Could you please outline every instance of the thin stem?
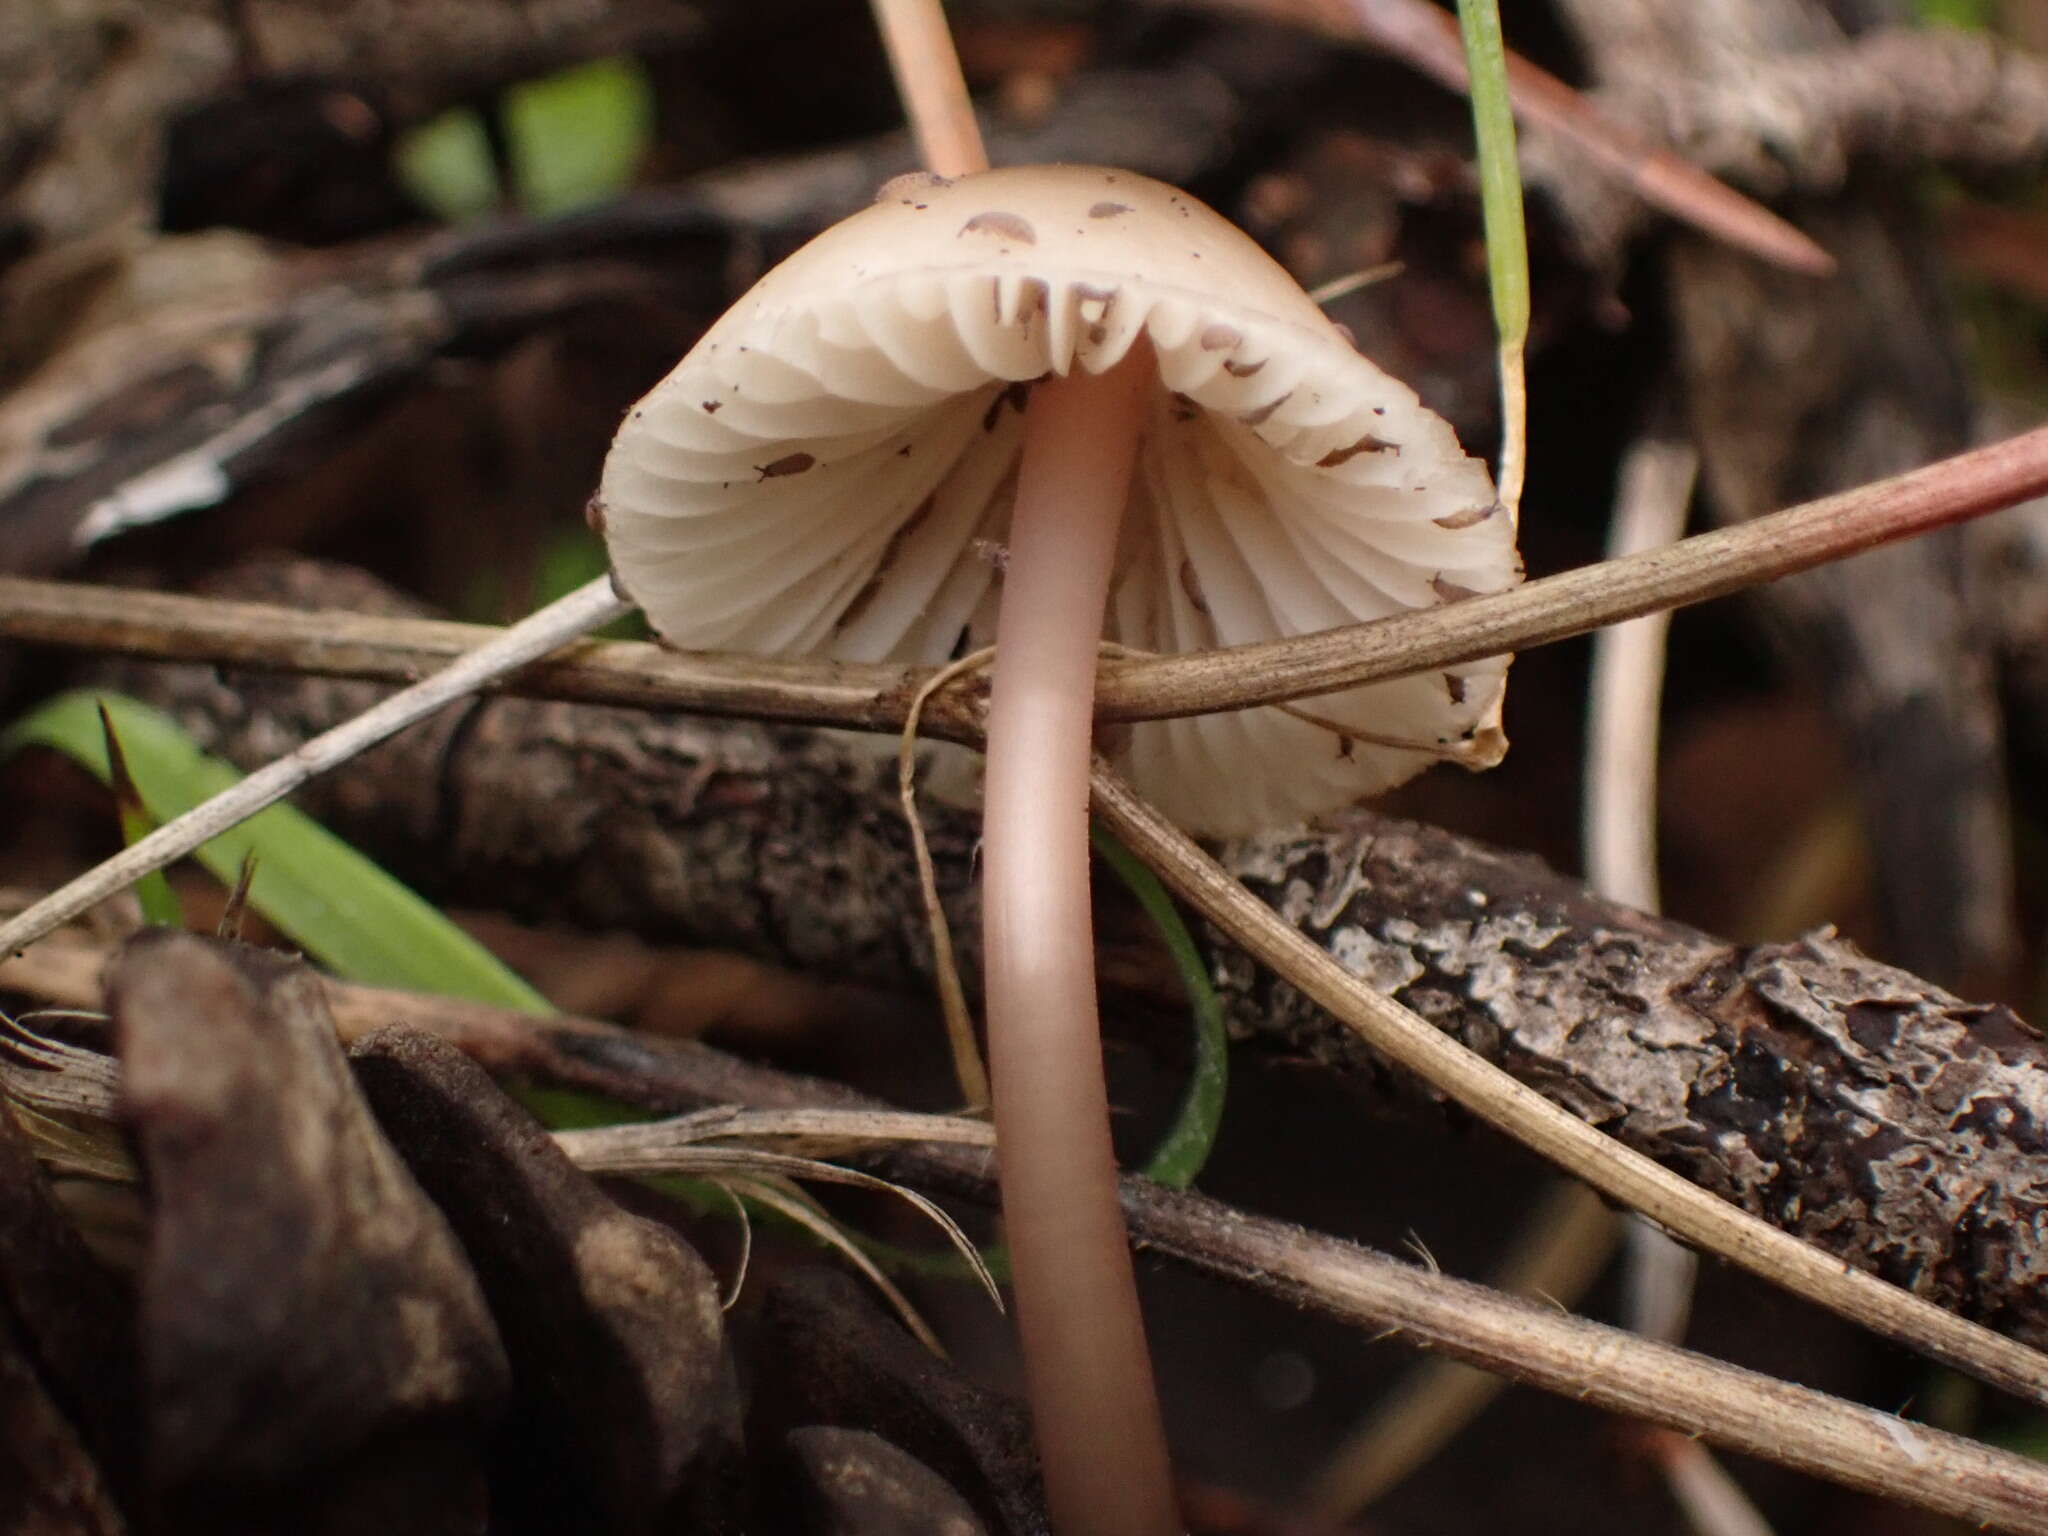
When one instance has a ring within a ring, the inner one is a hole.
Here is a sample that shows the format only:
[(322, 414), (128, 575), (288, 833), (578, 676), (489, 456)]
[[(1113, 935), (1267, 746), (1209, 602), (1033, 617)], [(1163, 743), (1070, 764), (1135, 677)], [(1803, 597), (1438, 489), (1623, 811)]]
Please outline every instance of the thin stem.
[(1103, 822), (1185, 899), (1233, 938), (1252, 958), (1270, 966), (1374, 1049), (1563, 1169), (1690, 1242), (1870, 1329), (2039, 1405), (2048, 1405), (2048, 1357), (1948, 1312), (1816, 1249), (1690, 1183), (1540, 1096), (1413, 1013), (1347, 973), (1336, 960), (1267, 907), (1133, 792), (1110, 768), (1098, 762), (1094, 777), (1095, 807)]
[[(2048, 493), (2048, 426), (1884, 480), (1630, 557), (1579, 567), (1504, 592), (1328, 631), (1186, 656), (1132, 656), (1105, 662), (1097, 679), (1097, 720), (1115, 722), (1185, 716), (1305, 698), (1565, 639), (1644, 614), (1715, 598)], [(166, 660), (199, 660), (323, 675), (406, 682), (496, 639), (499, 630), (457, 623), (333, 612), (308, 613), (253, 604), (0, 576), (0, 637)], [(531, 696), (896, 733), (927, 670), (893, 666), (670, 651), (642, 642), (589, 643), (496, 686)], [(983, 726), (979, 692), (965, 681), (938, 691), (926, 707), (924, 734), (978, 744)]]
[(499, 633), (496, 638), (457, 659), (436, 675), (380, 702), (369, 711), (325, 733), (146, 836), (0, 926), (0, 957), (15, 952), (145, 875), (162, 868), (291, 793), (316, 775), (358, 754), (455, 699), (474, 693), (486, 683), (633, 611), (604, 576)]
[(939, 0), (871, 0), (899, 93), (927, 168), (938, 175), (952, 177), (988, 169), (988, 161), (952, 37)]
[(1652, 611), (1721, 596), (2048, 492), (2048, 428), (2037, 428), (2014, 438), (1744, 524), (1708, 533), (1620, 560), (1604, 561), (1505, 592), (1361, 625), (1188, 655), (1109, 663), (1097, 680), (1098, 719), (1119, 721), (1195, 714), (1305, 698), (1561, 639)]
[(1519, 516), (1528, 450), (1527, 421), (1526, 347), (1530, 309), (1528, 255), (1514, 117), (1509, 102), (1506, 54), (1496, 0), (1458, 0), (1457, 9), (1467, 72), (1466, 88), (1474, 123), (1490, 288), (1497, 334), (1502, 433), (1498, 483), (1498, 497), (1512, 519)]
[[(1595, 637), (1590, 689), (1584, 816), (1585, 859), (1588, 883), (1608, 898), (1647, 911), (1659, 910), (1655, 826), (1659, 716), (1669, 612), (1659, 612), (1609, 627)], [(1682, 533), (1699, 461), (1693, 445), (1653, 436), (1633, 444), (1622, 464), (1608, 548), (1611, 558), (1669, 545)]]
[(1096, 1009), (1088, 817), (1092, 689), (1108, 585), (1151, 372), (1149, 349), (1138, 350), (1105, 375), (1051, 379), (1037, 386), (1026, 412), (1023, 453), (999, 618), (989, 724), (984, 817), (985, 986), (1001, 1184), (1026, 1379), (1040, 1446), (1053, 1528), (1064, 1536), (1169, 1536), (1180, 1529), (1117, 1189)]
[(916, 763), (917, 729), (924, 704), (934, 691), (953, 677), (986, 666), (993, 654), (991, 647), (960, 658), (932, 675), (916, 692), (902, 730), (898, 752), (898, 799), (910, 837), (933, 955), (932, 971), (939, 997), (955, 1072), (966, 1113), (983, 1113), (990, 1105), (989, 1077), (976, 1039), (972, 1015), (960, 974), (950, 928), (938, 890), (936, 871), (916, 802)]
[(1928, 1427), (1546, 1308), (1497, 1296), (1476, 1285), (1422, 1272), (1329, 1237), (1217, 1207), (1198, 1196), (1150, 1190), (1134, 1200), (1132, 1229), (1151, 1249), (1343, 1322), (1378, 1328), (1576, 1400), (1707, 1437), (1719, 1445), (1894, 1500), (1953, 1513), (1974, 1527), (2048, 1534), (2048, 1472), (2038, 1464)]
[[(1312, 1529), (1337, 1530), (1443, 1450), (1509, 1385), (1509, 1378), (1457, 1360), (1432, 1355), (1412, 1365), (1392, 1390), (1380, 1398), (1313, 1478), (1302, 1499), (1301, 1514)], [(1513, 1248), (1487, 1279), (1491, 1291), (1571, 1310), (1605, 1267), (1620, 1233), (1616, 1212), (1578, 1181), (1557, 1179)]]

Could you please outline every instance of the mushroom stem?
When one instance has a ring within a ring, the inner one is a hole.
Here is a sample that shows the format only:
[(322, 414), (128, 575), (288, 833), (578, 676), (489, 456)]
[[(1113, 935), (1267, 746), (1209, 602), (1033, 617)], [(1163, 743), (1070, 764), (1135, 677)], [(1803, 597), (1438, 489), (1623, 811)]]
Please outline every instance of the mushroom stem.
[(1143, 342), (1122, 363), (1098, 377), (1081, 371), (1039, 384), (1028, 406), (998, 627), (989, 719), (984, 822), (986, 995), (1002, 1193), (1024, 1364), (1054, 1530), (1065, 1536), (1168, 1536), (1181, 1530), (1117, 1188), (1096, 1007), (1088, 832), (1093, 683), (1108, 587), (1154, 364)]

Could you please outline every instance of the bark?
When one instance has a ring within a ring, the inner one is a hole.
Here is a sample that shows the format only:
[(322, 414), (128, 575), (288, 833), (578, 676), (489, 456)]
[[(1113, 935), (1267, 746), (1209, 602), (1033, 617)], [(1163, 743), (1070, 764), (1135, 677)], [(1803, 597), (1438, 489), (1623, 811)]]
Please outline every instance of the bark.
[[(1225, 850), (1231, 869), (1348, 966), (1574, 1111), (1758, 1214), (1942, 1304), (2032, 1338), (2048, 1338), (2048, 1217), (2048, 1052), (2009, 1010), (1970, 1004), (1822, 933), (1791, 945), (1749, 949), (1601, 900), (1532, 859), (1361, 810), (1321, 833), (1268, 835)], [(922, 990), (931, 961), (888, 754), (835, 735), (584, 706), (496, 698), (426, 724), (312, 787), (307, 806), (440, 899), (488, 904), (528, 917), (732, 948), (843, 978)], [(378, 696), (372, 686), (131, 664), (100, 674), (171, 710), (203, 743), (247, 767), (267, 760)], [(1381, 1080), (1384, 1072), (1333, 1022), (1220, 946), (1215, 969), (1239, 1035)], [(973, 817), (927, 804), (925, 818), (943, 891), (970, 976), (976, 961)], [(299, 563), (273, 567), (249, 597), (342, 605), (333, 575)], [(1104, 956), (1105, 971), (1164, 1001), (1171, 987), (1129, 954)], [(339, 582), (359, 603), (375, 590), (354, 576)]]

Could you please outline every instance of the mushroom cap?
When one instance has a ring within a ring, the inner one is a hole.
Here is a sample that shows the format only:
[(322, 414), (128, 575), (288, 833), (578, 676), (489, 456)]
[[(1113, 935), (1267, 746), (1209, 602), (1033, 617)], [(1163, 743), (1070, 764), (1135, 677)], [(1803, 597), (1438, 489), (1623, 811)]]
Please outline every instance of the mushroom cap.
[[(1103, 637), (1129, 648), (1176, 653), (1309, 632), (1502, 589), (1520, 580), (1512, 520), (1446, 423), (1360, 354), (1276, 262), (1233, 225), (1181, 191), (1123, 170), (1047, 165), (890, 182), (874, 205), (824, 232), (762, 278), (627, 415), (605, 464), (598, 502), (616, 576), (662, 638), (677, 647), (937, 664), (992, 637), (1029, 384), (1050, 374), (1108, 370), (1144, 335), (1159, 369), (1122, 531)], [(1304, 701), (1315, 722), (1273, 707), (1122, 727), (1107, 745), (1140, 791), (1191, 830), (1224, 835), (1291, 823), (1388, 788), (1440, 757), (1489, 767), (1505, 748), (1498, 724), (1505, 658)]]

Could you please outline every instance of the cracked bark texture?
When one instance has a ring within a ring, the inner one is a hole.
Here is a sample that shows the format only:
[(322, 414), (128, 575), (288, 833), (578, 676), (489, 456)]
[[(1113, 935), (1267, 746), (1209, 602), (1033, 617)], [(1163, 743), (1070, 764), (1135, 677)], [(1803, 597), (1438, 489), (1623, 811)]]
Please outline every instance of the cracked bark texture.
[[(1972, 1005), (1823, 933), (1792, 944), (1742, 949), (1688, 927), (1605, 902), (1531, 858), (1361, 810), (1322, 832), (1273, 835), (1228, 846), (1226, 866), (1351, 969), (1576, 1113), (1755, 1213), (1939, 1303), (2041, 1343), (2048, 1338), (2048, 1051), (2008, 1009)], [(301, 802), (439, 899), (508, 909), (524, 917), (729, 947), (842, 978), (923, 991), (931, 962), (888, 753), (836, 735), (580, 706), (498, 698), (474, 703), (404, 735), (311, 788)], [(250, 768), (377, 697), (371, 685), (124, 663), (96, 674), (172, 711), (206, 746)], [(1211, 937), (1223, 997), (1237, 1035), (1389, 1087), (1388, 1071), (1333, 1020)], [(362, 577), (294, 562), (243, 574), (238, 597), (400, 611), (403, 606)], [(965, 966), (975, 965), (974, 817), (927, 806), (926, 825)]]

